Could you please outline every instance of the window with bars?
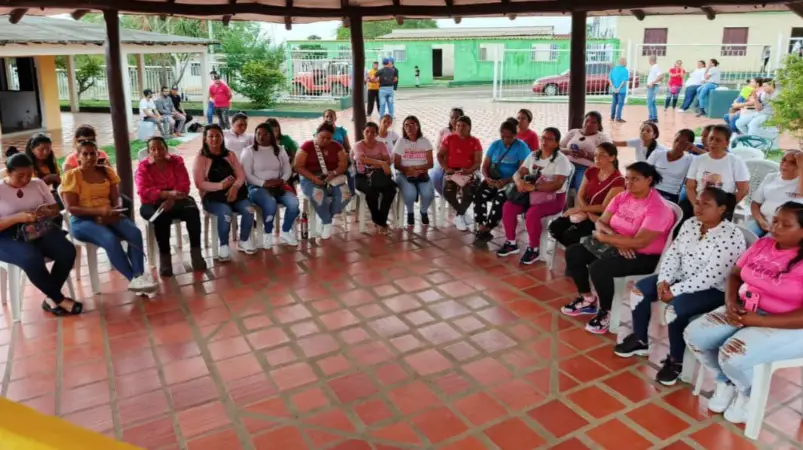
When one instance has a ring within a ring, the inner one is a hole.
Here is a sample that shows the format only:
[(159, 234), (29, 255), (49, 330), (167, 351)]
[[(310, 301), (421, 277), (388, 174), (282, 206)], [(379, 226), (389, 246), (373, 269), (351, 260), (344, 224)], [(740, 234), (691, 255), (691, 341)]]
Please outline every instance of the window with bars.
[(666, 56), (666, 48), (668, 33), (668, 28), (645, 28), (643, 41), (642, 56)]
[(558, 60), (559, 44), (533, 44), (531, 52), (531, 61), (536, 62), (553, 62)]
[(386, 45), (383, 49), (383, 57), (391, 57), (394, 59), (394, 63), (406, 62), (406, 47), (403, 45)]
[(747, 52), (748, 31), (748, 27), (725, 27), (723, 30), (723, 34), (721, 52), (721, 56), (745, 56)]

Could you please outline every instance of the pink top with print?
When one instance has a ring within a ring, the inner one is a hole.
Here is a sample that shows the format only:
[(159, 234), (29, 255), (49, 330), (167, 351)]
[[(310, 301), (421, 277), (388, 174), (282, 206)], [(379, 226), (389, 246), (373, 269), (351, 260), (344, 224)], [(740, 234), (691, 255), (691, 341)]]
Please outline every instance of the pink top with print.
[(661, 233), (659, 237), (654, 240), (646, 247), (637, 252), (643, 254), (661, 254), (665, 246), (666, 240), (675, 220), (674, 214), (671, 208), (655, 189), (651, 189), (650, 193), (645, 199), (638, 199), (625, 190), (612, 199), (605, 211), (613, 214), (609, 226), (618, 234), (628, 237), (634, 237), (641, 228)]
[(782, 250), (776, 248), (776, 242), (770, 237), (766, 237), (759, 240), (743, 253), (736, 264), (741, 268), (741, 277), (748, 290), (754, 294), (758, 294), (758, 308), (768, 313), (775, 314), (781, 314), (803, 309), (803, 263), (797, 263), (786, 273), (787, 264), (797, 255), (798, 248)]

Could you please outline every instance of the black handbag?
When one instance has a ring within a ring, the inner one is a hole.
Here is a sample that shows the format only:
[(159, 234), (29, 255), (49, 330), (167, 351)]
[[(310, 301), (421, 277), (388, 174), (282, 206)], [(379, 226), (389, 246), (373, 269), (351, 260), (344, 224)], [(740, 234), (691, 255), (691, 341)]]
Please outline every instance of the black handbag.
[(365, 168), (365, 175), (371, 188), (377, 190), (384, 190), (389, 188), (395, 185), (394, 181), (388, 176), (384, 170), (380, 168), (376, 169)]
[(592, 236), (586, 236), (581, 239), (580, 243), (593, 255), (598, 259), (614, 258), (619, 254), (616, 247), (601, 242)]
[(425, 183), (429, 181), (430, 181), (430, 177), (428, 173), (423, 174), (416, 177), (406, 177), (408, 182), (413, 183), (411, 184)]
[(505, 186), (504, 191), (506, 197), (508, 201), (516, 205), (525, 206), (529, 205), (530, 192), (519, 192), (517, 188), (515, 183), (510, 183)]

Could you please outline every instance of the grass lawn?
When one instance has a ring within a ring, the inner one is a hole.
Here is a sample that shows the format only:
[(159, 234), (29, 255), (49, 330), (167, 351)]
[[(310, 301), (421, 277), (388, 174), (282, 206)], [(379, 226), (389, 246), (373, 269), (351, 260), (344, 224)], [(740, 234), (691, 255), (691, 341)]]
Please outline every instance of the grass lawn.
[[(130, 145), (132, 159), (136, 159), (137, 152), (146, 147), (146, 142), (141, 140), (131, 140)], [(110, 145), (102, 146), (101, 149), (108, 154), (110, 163), (113, 167), (116, 163), (116, 152), (113, 144)], [(167, 141), (169, 147), (174, 147), (179, 145), (183, 142), (175, 139), (171, 139)], [(66, 156), (63, 156), (57, 159), (59, 166), (62, 166)]]

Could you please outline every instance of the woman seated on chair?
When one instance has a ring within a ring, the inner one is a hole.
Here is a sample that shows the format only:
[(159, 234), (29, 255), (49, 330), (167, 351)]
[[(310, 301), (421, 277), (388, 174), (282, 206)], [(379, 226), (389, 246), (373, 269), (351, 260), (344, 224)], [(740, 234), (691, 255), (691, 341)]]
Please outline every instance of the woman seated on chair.
[(552, 221), (549, 226), (549, 233), (565, 248), (578, 243), (582, 238), (591, 235), (595, 228), (595, 223), (599, 218), (613, 198), (623, 191), (625, 187), (625, 181), (618, 167), (618, 151), (615, 145), (605, 142), (598, 146), (595, 153), (594, 166), (585, 171), (584, 178), (575, 200), (575, 206), (569, 209), (560, 217)]
[(224, 143), (227, 149), (235, 154), (235, 155), (239, 159), (244, 149), (252, 147), (254, 144), (254, 135), (247, 133), (248, 121), (248, 117), (244, 112), (235, 113), (231, 120), (231, 129), (224, 130)]
[(471, 134), (471, 119), (466, 116), (462, 116), (457, 119), (456, 132), (447, 136), (439, 146), (438, 159), (445, 172), (443, 193), (446, 200), (456, 211), (455, 226), (460, 231), (466, 231), (473, 221), (465, 216), (472, 203), (478, 184), (476, 173), (482, 163), (482, 146), (479, 140)]
[(759, 365), (789, 359), (803, 358), (803, 260), (803, 204), (788, 202), (780, 207), (773, 219), (770, 235), (757, 241), (740, 257), (726, 281), (725, 305), (693, 321), (686, 329), (684, 335), (687, 345), (701, 363), (716, 373), (716, 390), (708, 403), (709, 410), (724, 414), (725, 419), (733, 423), (746, 423), (754, 371)]
[(193, 178), (201, 196), (204, 210), (216, 217), (219, 242), (218, 260), (227, 262), (230, 258), (229, 239), (232, 221), (236, 220), (235, 213), (242, 215), (238, 250), (250, 255), (256, 253), (255, 245), (251, 240), (251, 232), (254, 222), (252, 205), (248, 198), (245, 173), (237, 155), (225, 147), (222, 127), (216, 124), (209, 124), (204, 127), (202, 148), (193, 166)]
[(708, 152), (692, 159), (686, 180), (686, 189), (687, 199), (679, 203), (684, 213), (684, 220), (689, 218), (694, 214), (692, 205), (696, 203), (697, 197), (706, 187), (717, 187), (736, 196), (737, 203), (743, 199), (749, 191), (750, 174), (744, 161), (739, 157), (728, 152), (728, 146), (732, 132), (726, 125), (714, 125), (707, 142)]
[(296, 155), (294, 167), (301, 177), (300, 184), (303, 193), (309, 200), (322, 222), (321, 239), (329, 239), (333, 231), (333, 221), (335, 216), (343, 211), (351, 196), (346, 176), (348, 168), (348, 156), (341, 145), (334, 141), (335, 128), (330, 122), (324, 122), (317, 129), (314, 139), (304, 142)]
[(46, 183), (52, 192), (60, 210), (64, 210), (58, 195), (58, 188), (61, 182), (61, 172), (59, 168), (54, 154), (52, 150), (52, 140), (46, 134), (36, 134), (27, 141), (25, 149), (25, 153), (34, 164), (34, 177), (40, 179)]
[(678, 236), (665, 254), (657, 274), (648, 276), (636, 283), (630, 294), (630, 304), (633, 316), (633, 332), (614, 348), (614, 354), (626, 358), (636, 355), (649, 355), (648, 331), (653, 303), (659, 300), (667, 305), (665, 316), (668, 325), (669, 353), (656, 376), (657, 381), (667, 386), (674, 385), (681, 373), (685, 346), (682, 333), (691, 319), (698, 315), (707, 313), (724, 304), (725, 281), (731, 268), (745, 249), (745, 238), (741, 230), (729, 221), (736, 204), (734, 195), (710, 186), (698, 196), (695, 206), (695, 216), (684, 223)]
[(535, 131), (530, 128), (533, 117), (533, 113), (528, 109), (520, 109), (517, 114), (516, 118), (517, 122), (517, 133), (516, 137), (524, 142), (528, 147), (533, 152), (539, 149), (540, 145), (539, 137)]
[[(475, 233), (474, 245), (485, 245), (493, 239), (491, 232), (500, 222), (506, 197), (504, 188), (513, 181), (513, 176), (530, 154), (530, 147), (522, 140), (517, 138), (518, 126), (518, 120), (510, 118), (502, 123), (500, 127), (500, 139), (493, 142), (487, 150), (481, 169), (483, 176), (483, 180), (480, 184), (473, 200), (474, 206), (474, 215), (478, 228)], [(490, 214), (488, 211), (490, 202)]]
[(584, 178), (584, 173), (588, 167), (592, 166), (596, 148), (603, 142), (612, 142), (610, 138), (603, 132), (602, 118), (599, 112), (595, 111), (591, 111), (586, 114), (584, 119), (583, 128), (570, 130), (562, 139), (560, 143), (561, 152), (565, 154), (574, 165), (574, 174), (569, 186), (570, 189), (578, 189)]
[(761, 238), (770, 230), (774, 215), (780, 205), (788, 201), (803, 203), (803, 155), (803, 151), (786, 151), (780, 162), (780, 172), (774, 172), (767, 175), (751, 197), (751, 218), (746, 222), (746, 227)]
[(450, 109), (448, 126), (440, 130), (437, 136), (434, 149), (435, 155), (434, 167), (429, 171), (429, 175), (432, 180), (436, 192), (441, 196), (443, 196), (443, 192), (445, 172), (443, 168), (440, 165), (437, 156), (437, 154), (444, 140), (449, 136), (457, 132), (457, 119), (465, 115), (464, 110), (458, 107)]
[[(81, 303), (62, 295), (62, 289), (69, 276), (76, 257), (76, 249), (53, 219), (60, 216), (59, 207), (51, 191), (42, 179), (32, 179), (34, 171), (34, 163), (27, 155), (18, 153), (7, 157), (6, 164), (7, 178), (0, 183), (0, 261), (18, 266), (46, 297), (42, 304), (43, 309), (55, 315), (80, 314), (83, 308)], [(53, 265), (50, 271), (46, 268), (46, 260), (53, 260)], [(27, 226), (37, 224), (32, 230), (26, 231)]]
[(372, 220), (380, 234), (387, 234), (389, 230), (388, 218), (396, 193), (397, 187), (393, 180), (390, 166), (391, 162), (388, 150), (384, 143), (377, 139), (379, 128), (375, 122), (367, 122), (364, 131), (364, 139), (356, 143), (353, 149), (352, 156), (356, 166), (356, 188), (364, 194)]
[(688, 150), (694, 146), (694, 132), (688, 129), (681, 129), (675, 136), (671, 150), (657, 150), (648, 157), (647, 162), (655, 166), (657, 171), (662, 177), (662, 182), (655, 187), (664, 198), (673, 203), (679, 203), (681, 192), (694, 157)]
[(775, 82), (772, 80), (764, 80), (762, 87), (754, 93), (755, 97), (755, 112), (750, 115), (742, 114), (735, 124), (740, 134), (761, 135), (761, 128), (763, 128), (766, 122), (772, 118), (774, 108), (772, 102), (777, 98), (778, 93), (775, 89)]
[(560, 213), (564, 209), (569, 178), (572, 172), (572, 165), (568, 158), (559, 151), (560, 136), (559, 129), (549, 127), (542, 132), (539, 150), (530, 153), (513, 176), (514, 185), (507, 187), (508, 201), (504, 203), (502, 218), (506, 237), (506, 241), (496, 254), (501, 257), (520, 252), (516, 240), (516, 230), (518, 222), (518, 216), (526, 211), (525, 223), (529, 239), (527, 247), (519, 262), (523, 264), (533, 264), (538, 260), (543, 218)]
[(636, 161), (647, 161), (652, 154), (658, 150), (669, 150), (658, 142), (659, 132), (658, 125), (651, 121), (646, 121), (641, 124), (640, 137), (621, 141), (612, 142), (618, 147), (632, 147), (635, 151)]
[(399, 134), (393, 131), (393, 117), (386, 113), (381, 119), (379, 125), (379, 130), (377, 136), (377, 141), (384, 143), (389, 153), (390, 157), (392, 161), (392, 152), (396, 144), (400, 138)]
[(269, 118), (264, 122), (270, 125), (279, 146), (283, 147), (291, 162), (294, 161), (295, 155), (298, 150), (298, 144), (289, 136), (282, 133), (280, 122), (275, 118)]
[[(129, 281), (129, 290), (138, 293), (149, 293), (157, 290), (157, 284), (145, 270), (144, 263), (144, 253), (142, 233), (133, 221), (126, 215), (127, 210), (120, 207), (120, 198), (118, 192), (120, 179), (112, 168), (98, 163), (98, 151), (95, 141), (85, 141), (78, 142), (78, 168), (67, 171), (64, 175), (61, 187), (61, 194), (66, 208), (70, 215), (70, 228), (72, 236), (77, 240), (96, 245), (104, 249), (112, 266)], [(122, 245), (123, 241), (127, 242), (128, 250), (124, 251)]]
[[(173, 277), (170, 240), (173, 221), (181, 221), (185, 223), (189, 237), (191, 262), (194, 271), (204, 271), (207, 267), (201, 248), (201, 226), (199, 210), (195, 200), (189, 196), (190, 182), (188, 171), (181, 156), (169, 153), (165, 139), (159, 136), (153, 136), (147, 142), (148, 157), (140, 162), (136, 171), (136, 184), (141, 204), (140, 213), (143, 218), (152, 222), (159, 253), (160, 276)], [(155, 220), (151, 218), (159, 212)]]
[(430, 178), (434, 164), (433, 147), (429, 140), (423, 136), (419, 120), (414, 116), (407, 116), (403, 122), (403, 135), (394, 148), (394, 166), (396, 170), (396, 182), (399, 187), (407, 212), (407, 225), (412, 227), (415, 223), (414, 207), (417, 197), (420, 197), (420, 212), (422, 225), (429, 225), (428, 209), (434, 198), (435, 189), (433, 180)]
[(268, 249), (273, 247), (274, 243), (273, 227), (279, 204), (286, 206), (280, 236), (280, 243), (292, 246), (299, 245), (293, 227), (299, 212), (299, 203), (293, 186), (289, 184), (292, 173), (292, 164), (287, 153), (282, 145), (277, 141), (276, 136), (271, 126), (267, 122), (258, 125), (255, 131), (255, 145), (244, 149), (241, 156), (241, 160), (248, 184), (248, 192), (250, 201), (261, 209), (264, 227), (263, 248)]
[[(566, 271), (572, 278), (578, 290), (578, 298), (562, 308), (561, 312), (569, 316), (590, 315), (594, 316), (585, 327), (590, 333), (603, 334), (608, 331), (610, 321), (609, 317), (614, 295), (614, 278), (636, 275), (646, 275), (654, 272), (676, 218), (670, 206), (654, 188), (662, 179), (653, 166), (645, 162), (637, 162), (627, 167), (625, 181), (626, 189), (612, 200), (596, 224), (596, 229), (591, 236), (566, 249)], [(596, 290), (596, 296), (592, 293), (591, 284)]]

